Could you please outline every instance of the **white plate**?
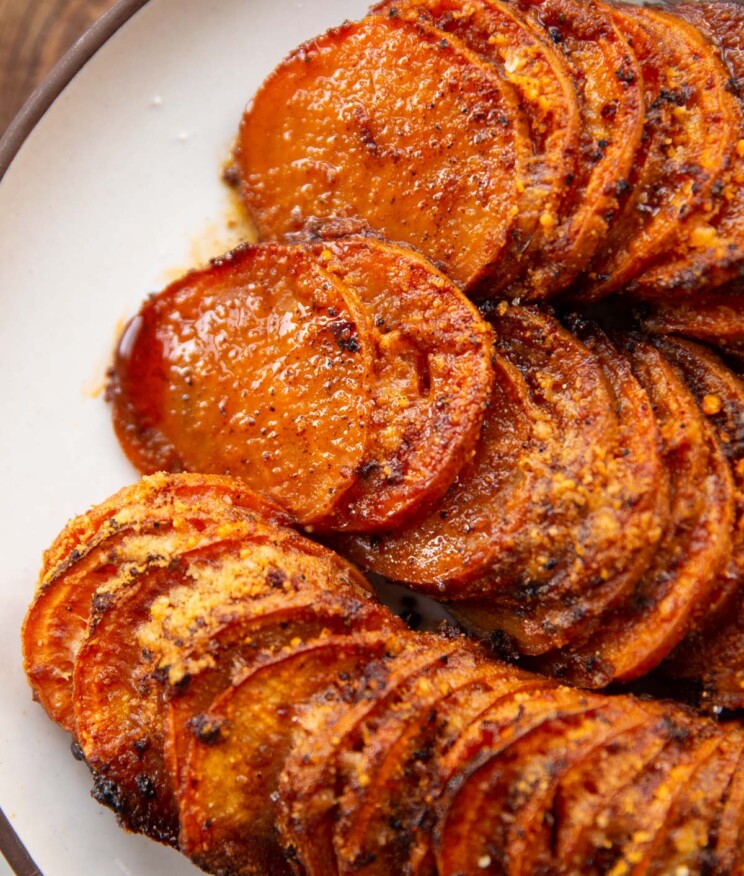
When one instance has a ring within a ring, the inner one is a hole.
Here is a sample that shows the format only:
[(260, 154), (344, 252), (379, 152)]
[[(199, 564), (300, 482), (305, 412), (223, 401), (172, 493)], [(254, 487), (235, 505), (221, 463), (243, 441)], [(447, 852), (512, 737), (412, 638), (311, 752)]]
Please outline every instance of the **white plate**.
[(31, 134), (0, 184), (0, 553), (0, 680), (0, 804), (45, 876), (128, 874), (135, 876), (174, 876), (196, 872), (183, 857), (142, 838), (123, 834), (111, 813), (90, 800), (88, 770), (69, 755), (69, 740), (32, 701), (21, 667), (19, 629), (35, 586), (42, 552), (68, 519), (137, 477), (115, 443), (105, 402), (93, 392), (101, 384), (117, 329), (146, 295), (205, 252), (200, 237), (212, 248), (230, 242), (222, 230), (230, 201), (218, 178), (245, 103), (274, 65), (298, 43), (345, 19), (363, 14), (367, 0), (152, 0), (114, 35), (72, 81)]

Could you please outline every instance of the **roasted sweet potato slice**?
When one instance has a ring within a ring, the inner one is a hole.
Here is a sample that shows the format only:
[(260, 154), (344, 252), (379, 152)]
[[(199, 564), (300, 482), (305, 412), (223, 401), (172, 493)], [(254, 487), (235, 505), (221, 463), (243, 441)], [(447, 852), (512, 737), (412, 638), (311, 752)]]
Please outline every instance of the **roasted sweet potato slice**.
[[(512, 86), (456, 39), (423, 24), (376, 16), (336, 28), (297, 49), (265, 80), (242, 119), (234, 158), (241, 177), (241, 195), (264, 239), (300, 230), (308, 219), (361, 216), (386, 237), (415, 245), (463, 287), (470, 288), (483, 281), (503, 283), (516, 273), (521, 239), (519, 197), (528, 187), (531, 146), (525, 120)], [(380, 71), (399, 70), (402, 58), (415, 75), (380, 75)]]
[(433, 867), (429, 833), (433, 817), (433, 804), (438, 792), (436, 765), (441, 755), (455, 740), (460, 732), (497, 701), (518, 691), (538, 692), (552, 686), (547, 680), (521, 677), (505, 666), (496, 665), (458, 677), (456, 660), (450, 662), (454, 668), (420, 692), (419, 718), (403, 709), (391, 714), (385, 722), (385, 733), (374, 737), (374, 743), (365, 746), (360, 755), (359, 774), (371, 777), (369, 783), (356, 781), (353, 771), (349, 773), (339, 800), (339, 816), (334, 829), (334, 848), (341, 872), (359, 872), (367, 876), (396, 872), (429, 873)]
[(593, 488), (585, 491), (584, 521), (580, 529), (577, 525), (577, 557), (554, 590), (530, 601), (521, 591), (497, 590), (479, 601), (456, 606), (456, 614), (470, 625), (483, 630), (504, 629), (527, 649), (533, 648), (534, 628), (549, 628), (562, 631), (565, 640), (584, 639), (601, 621), (604, 613), (627, 597), (648, 566), (666, 527), (669, 516), (669, 493), (668, 476), (661, 454), (661, 438), (648, 396), (635, 378), (629, 364), (601, 330), (579, 318), (571, 318), (568, 323), (575, 337), (582, 341), (596, 358), (611, 388), (618, 421), (617, 442), (613, 445), (608, 435), (602, 455), (598, 454), (592, 479)]
[(719, 347), (724, 352), (744, 359), (744, 288), (736, 288), (729, 292), (725, 291), (715, 294), (700, 295), (689, 301), (650, 302), (641, 306), (641, 323), (645, 331), (655, 334), (674, 334), (700, 340)]
[(638, 713), (639, 723), (631, 726), (622, 725), (618, 733), (603, 740), (597, 749), (576, 763), (560, 780), (551, 811), (554, 834), (554, 853), (566, 872), (579, 871), (584, 863), (585, 839), (587, 831), (593, 831), (602, 824), (602, 813), (607, 801), (618, 791), (639, 778), (668, 743), (670, 735), (678, 733), (676, 724), (670, 725), (664, 709), (656, 704), (634, 704), (632, 710)]
[(423, 636), (415, 650), (404, 651), (391, 661), (385, 678), (377, 685), (374, 698), (362, 699), (351, 707), (342, 700), (331, 700), (307, 713), (298, 724), (293, 747), (280, 780), (279, 823), (293, 854), (298, 856), (309, 871), (318, 874), (345, 869), (334, 851), (333, 837), (339, 817), (339, 800), (347, 783), (353, 780), (365, 788), (373, 782), (375, 774), (365, 772), (366, 755), (370, 749), (377, 750), (385, 744), (399, 716), (422, 713), (416, 706), (439, 689), (457, 681), (460, 667), (472, 679), (478, 663), (476, 655), (469, 649), (433, 636)]
[[(430, 515), (406, 528), (369, 538), (347, 537), (336, 542), (352, 557), (375, 572), (452, 600), (468, 589), (468, 582), (491, 570), (495, 587), (501, 569), (505, 579), (520, 564), (536, 553), (529, 526), (540, 513), (537, 492), (549, 489), (553, 465), (591, 465), (591, 444), (600, 442), (618, 431), (609, 388), (593, 356), (552, 318), (535, 309), (508, 306), (501, 303), (491, 318), (494, 329), (496, 379), (483, 433), (474, 458)], [(576, 427), (569, 438), (556, 436), (579, 420), (586, 431), (581, 436)], [(570, 379), (572, 392), (561, 393), (560, 388)]]
[(636, 725), (639, 719), (631, 705), (615, 699), (578, 714), (570, 714), (548, 719), (517, 739), (502, 752), (485, 753), (483, 762), (460, 775), (453, 798), (445, 797), (447, 814), (439, 833), (440, 873), (473, 872), (523, 874), (551, 871), (559, 865), (553, 854), (551, 839), (555, 825), (544, 819), (544, 812), (550, 812), (559, 778), (578, 760), (585, 757), (613, 735), (615, 727)]
[[(494, 0), (463, 3), (458, 0), (385, 0), (373, 9), (378, 14), (424, 21), (455, 37), (496, 69), (501, 77), (512, 85), (526, 117), (533, 155), (528, 165), (529, 185), (519, 195), (520, 212), (518, 230), (521, 250), (520, 293), (523, 297), (541, 298), (553, 292), (552, 277), (545, 271), (524, 275), (533, 258), (539, 259), (541, 249), (552, 242), (558, 228), (566, 219), (564, 205), (572, 201), (570, 180), (576, 178), (582, 120), (577, 94), (563, 53), (555, 50), (551, 40), (528, 25), (517, 5)], [(540, 217), (535, 228), (535, 213)]]
[(588, 686), (604, 686), (612, 680), (632, 680), (660, 663), (704, 614), (708, 599), (715, 594), (718, 577), (730, 562), (734, 496), (731, 474), (711, 427), (704, 420), (693, 397), (672, 365), (651, 345), (639, 339), (631, 341), (625, 347), (635, 375), (652, 401), (663, 439), (663, 458), (671, 476), (671, 519), (650, 566), (638, 583), (633, 597), (607, 615), (601, 628), (583, 644), (541, 658), (541, 668), (564, 674)]
[(710, 595), (705, 614), (698, 625), (674, 651), (661, 669), (672, 676), (697, 679), (703, 683), (702, 704), (706, 709), (725, 708), (741, 708), (744, 704), (744, 691), (740, 685), (744, 674), (744, 664), (738, 642), (741, 635), (738, 627), (739, 607), (744, 580), (744, 382), (728, 368), (714, 353), (692, 342), (671, 338), (659, 338), (654, 343), (668, 361), (672, 362), (682, 375), (716, 434), (721, 448), (730, 465), (734, 486), (734, 515), (731, 560), (718, 580), (716, 590)]
[(678, 788), (665, 823), (652, 844), (647, 872), (651, 876), (661, 876), (682, 871), (686, 868), (689, 873), (704, 872), (706, 867), (714, 870), (718, 863), (715, 851), (715, 825), (722, 809), (728, 785), (737, 765), (742, 745), (741, 740), (735, 732), (729, 736), (721, 736), (717, 746), (711, 754), (703, 754), (696, 770), (688, 782)]
[[(630, 223), (619, 241), (613, 241), (601, 266), (593, 265), (594, 283), (590, 292), (595, 297), (625, 287), (645, 296), (656, 294), (655, 289), (642, 274), (653, 266), (663, 271), (690, 247), (695, 247), (710, 218), (722, 203), (723, 193), (716, 188), (726, 173), (738, 136), (740, 108), (727, 88), (730, 76), (716, 51), (693, 26), (657, 8), (623, 6), (622, 14), (636, 22), (634, 45), (643, 66), (647, 111), (647, 136), (651, 138), (633, 201), (625, 215)], [(657, 290), (661, 298), (669, 294), (661, 288)], [(644, 41), (636, 31), (644, 32)]]
[[(242, 663), (291, 640), (319, 635), (327, 622), (320, 609), (307, 617), (300, 608), (321, 603), (327, 591), (352, 594), (356, 591), (339, 561), (282, 545), (265, 538), (220, 542), (192, 553), (183, 553), (166, 567), (140, 574), (130, 586), (94, 602), (94, 613), (85, 642), (75, 660), (73, 691), (76, 739), (96, 778), (95, 797), (115, 810), (121, 822), (131, 829), (174, 844), (178, 835), (178, 817), (174, 798), (176, 771), (165, 763), (162, 712), (157, 674), (177, 672), (180, 686), (188, 681), (174, 652), (188, 651), (188, 667), (215, 660), (217, 648), (213, 637), (217, 614), (250, 613), (252, 628), (242, 630), (243, 639), (251, 636), (253, 648), (243, 648)], [(344, 618), (336, 616), (336, 626), (344, 627)]]
[(133, 581), (144, 568), (165, 567), (183, 550), (192, 550), (230, 535), (254, 533), (269, 522), (276, 539), (298, 536), (284, 525), (287, 519), (274, 506), (260, 499), (236, 480), (198, 475), (155, 476), (124, 489), (101, 505), (71, 521), (46, 555), (38, 590), (24, 622), (23, 637), (25, 668), (37, 699), (55, 721), (72, 730), (71, 684), (74, 660), (82, 642), (90, 614), (92, 599), (100, 587), (111, 593)]
[(690, 23), (708, 39), (718, 51), (729, 76), (728, 89), (738, 100), (738, 126), (734, 130), (734, 144), (729, 166), (717, 183), (723, 193), (714, 199), (715, 208), (707, 220), (695, 225), (688, 238), (688, 247), (675, 253), (674, 258), (648, 270), (639, 280), (639, 290), (650, 289), (654, 296), (698, 295), (699, 288), (715, 288), (744, 276), (744, 9), (740, 3), (727, 0), (714, 0), (714, 2), (690, 2), (674, 3), (668, 11)]
[(354, 481), (366, 449), (370, 409), (373, 352), (366, 314), (356, 296), (329, 274), (303, 248), (266, 244), (243, 246), (212, 263), (208, 268), (190, 273), (147, 302), (125, 330), (119, 344), (109, 388), (117, 436), (131, 461), (142, 471), (187, 469), (239, 476), (253, 489), (272, 498), (304, 524), (328, 515)]
[[(714, 851), (716, 864), (722, 873), (735, 872), (737, 857), (744, 848), (744, 829), (741, 824), (741, 813), (744, 806), (744, 755), (740, 755), (738, 762), (731, 773), (729, 785), (724, 799), (720, 808), (714, 828)], [(742, 863), (741, 857), (738, 864)]]
[(440, 499), (471, 454), (478, 437), (493, 381), (490, 327), (454, 284), (412, 249), (387, 243), (370, 236), (337, 236), (343, 225), (320, 227), (320, 239), (311, 238), (307, 245), (323, 267), (356, 293), (368, 313), (375, 350), (375, 376), (368, 445), (353, 484), (328, 518), (316, 522), (315, 528), (368, 532), (383, 527), (395, 527)]
[(616, 24), (616, 16), (610, 7), (594, 0), (526, 0), (517, 5), (532, 26), (549, 38), (555, 51), (561, 53), (565, 59), (578, 96), (581, 119), (580, 147), (575, 172), (562, 180), (568, 191), (563, 218), (552, 231), (534, 267), (528, 272), (527, 287), (550, 289), (553, 294), (565, 290), (588, 265), (604, 238), (627, 194), (625, 186), (640, 146), (644, 123), (643, 88), (640, 68), (636, 56)]
[[(718, 746), (720, 739), (712, 725), (701, 727), (681, 714), (674, 715), (673, 707), (657, 739), (662, 741), (662, 748), (641, 766), (641, 760), (646, 754), (628, 759), (632, 769), (622, 772), (625, 782), (605, 796), (592, 824), (583, 831), (572, 859), (565, 859), (567, 866), (580, 866), (580, 872), (593, 876), (610, 872), (631, 873), (635, 864), (641, 873), (649, 865), (654, 843), (663, 828), (674, 798), (685, 786), (701, 761)], [(600, 785), (615, 785), (614, 777), (596, 774), (595, 781)]]
[(351, 701), (372, 693), (394, 655), (404, 647), (396, 640), (379, 633), (355, 636), (330, 637), (292, 649), (248, 673), (214, 701), (207, 712), (195, 719), (191, 729), (194, 734), (180, 798), (182, 850), (207, 870), (241, 874), (290, 873), (290, 869), (275, 836), (276, 794), (279, 776), (290, 749), (293, 724), (315, 702), (321, 702), (326, 695), (344, 694)]
[[(506, 366), (496, 360), (497, 377), (492, 404), (476, 456), (428, 518), (390, 535), (338, 540), (341, 550), (378, 573), (413, 584), (451, 602), (458, 613), (468, 612), (470, 621), (481, 620), (487, 611), (498, 612), (498, 623), (512, 624), (507, 629), (527, 652), (538, 653), (567, 640), (571, 629), (585, 622), (587, 611), (571, 613), (587, 577), (600, 577), (595, 599), (615, 570), (607, 558), (624, 570), (631, 541), (630, 534), (621, 551), (619, 527), (608, 525), (608, 490), (617, 502), (647, 501), (648, 481), (654, 470), (653, 432), (621, 437), (617, 399), (598, 358), (551, 317), (532, 308), (502, 305), (491, 312), (497, 353), (506, 360)], [(634, 484), (631, 466), (638, 464), (637, 477), (644, 464), (625, 454), (631, 440), (649, 454), (642, 480)], [(642, 395), (636, 386), (634, 400), (641, 406)], [(483, 624), (491, 628), (497, 623), (493, 616)], [(636, 411), (649, 424), (648, 412)]]

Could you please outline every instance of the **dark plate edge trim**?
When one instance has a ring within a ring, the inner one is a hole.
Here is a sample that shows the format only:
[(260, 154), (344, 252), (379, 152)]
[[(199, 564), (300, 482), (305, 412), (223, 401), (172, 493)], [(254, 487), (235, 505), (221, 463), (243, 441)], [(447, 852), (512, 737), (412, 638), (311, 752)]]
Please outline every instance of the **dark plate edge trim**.
[(22, 842), (16, 833), (7, 817), (0, 807), (0, 850), (11, 868), (17, 876), (44, 876), (33, 860)]
[(52, 104), (74, 77), (95, 54), (130, 17), (146, 4), (149, 0), (120, 0), (108, 10), (80, 37), (53, 68), (24, 104), (0, 139), (0, 182), (27, 138)]
[[(105, 13), (77, 40), (29, 97), (0, 139), (0, 182), (28, 137), (49, 108), (74, 77), (96, 53), (148, 0), (120, 0)], [(5, 814), (0, 807), (0, 851), (17, 876), (43, 876)]]

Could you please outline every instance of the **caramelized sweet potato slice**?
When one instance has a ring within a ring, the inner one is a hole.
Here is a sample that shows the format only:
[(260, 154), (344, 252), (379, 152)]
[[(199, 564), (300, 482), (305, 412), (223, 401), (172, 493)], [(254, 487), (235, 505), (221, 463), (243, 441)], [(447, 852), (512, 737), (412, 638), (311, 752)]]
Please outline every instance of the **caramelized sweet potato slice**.
[[(740, 109), (735, 98), (727, 89), (730, 76), (716, 51), (694, 27), (658, 8), (623, 6), (623, 15), (634, 20), (646, 36), (645, 44), (636, 37), (639, 55), (642, 59), (647, 97), (647, 136), (652, 137), (640, 180), (636, 183), (638, 204), (630, 214), (635, 220), (621, 243), (615, 245), (600, 268), (595, 267), (596, 281), (591, 294), (596, 296), (625, 287), (645, 296), (669, 295), (662, 287), (648, 282), (654, 273), (668, 271), (679, 253), (695, 247), (710, 218), (722, 203), (723, 194), (716, 189), (726, 173), (738, 136)], [(653, 274), (642, 275), (653, 267)]]
[(715, 851), (715, 825), (722, 811), (728, 786), (737, 765), (743, 742), (737, 733), (719, 738), (717, 747), (711, 754), (702, 756), (699, 765), (689, 781), (679, 788), (663, 827), (657, 834), (649, 855), (648, 876), (664, 876), (669, 873), (677, 873), (686, 869), (689, 873), (704, 872), (706, 867), (714, 872), (718, 863)]
[(359, 774), (370, 777), (370, 783), (356, 781), (353, 771), (348, 776), (339, 799), (339, 816), (334, 829), (334, 845), (340, 871), (375, 876), (395, 872), (429, 873), (433, 865), (429, 833), (433, 817), (433, 802), (438, 791), (435, 764), (465, 727), (501, 699), (513, 696), (515, 692), (538, 692), (553, 685), (544, 679), (523, 677), (501, 664), (459, 675), (456, 662), (451, 660), (452, 671), (443, 673), (422, 691), (417, 717), (404, 709), (391, 714), (385, 722), (385, 733), (374, 736), (374, 741), (360, 752)]
[(549, 38), (555, 51), (561, 53), (565, 59), (578, 96), (581, 116), (581, 132), (578, 159), (575, 172), (563, 181), (568, 190), (564, 219), (555, 227), (534, 267), (528, 272), (527, 287), (549, 289), (553, 294), (565, 290), (588, 265), (604, 238), (627, 194), (625, 186), (640, 146), (644, 123), (643, 86), (640, 68), (636, 56), (616, 24), (616, 16), (608, 5), (594, 0), (525, 0), (518, 7), (533, 27)]
[(37, 593), (28, 613), (23, 628), (24, 663), (36, 697), (53, 719), (69, 730), (73, 727), (71, 698), (73, 663), (84, 637), (94, 595), (102, 587), (108, 594), (131, 583), (143, 569), (168, 565), (179, 553), (232, 535), (255, 533), (269, 522), (277, 539), (298, 536), (284, 525), (287, 519), (276, 508), (249, 491), (237, 480), (199, 475), (155, 476), (118, 492), (110, 500), (71, 521), (46, 555)]
[[(173, 794), (176, 786), (170, 780), (178, 774), (166, 768), (159, 685), (153, 675), (174, 671), (175, 651), (189, 650), (190, 663), (215, 660), (213, 638), (215, 603), (228, 607), (224, 611), (237, 615), (239, 606), (250, 613), (253, 629), (244, 629), (243, 636), (252, 636), (254, 648), (269, 650), (297, 637), (302, 639), (320, 634), (326, 621), (321, 617), (303, 618), (299, 609), (310, 600), (318, 604), (328, 591), (354, 593), (353, 584), (343, 574), (343, 564), (274, 543), (266, 537), (217, 543), (193, 553), (182, 553), (175, 563), (140, 574), (131, 585), (112, 594), (110, 598), (94, 600), (94, 613), (85, 642), (75, 660), (73, 691), (76, 739), (97, 780), (93, 795), (116, 811), (119, 821), (131, 829), (174, 844), (178, 834), (178, 818)], [(257, 651), (245, 648), (244, 662)], [(286, 610), (297, 604), (296, 618)], [(182, 685), (188, 680), (181, 674), (177, 681)]]
[(669, 742), (669, 736), (678, 733), (676, 724), (670, 725), (664, 709), (656, 704), (634, 704), (633, 710), (639, 714), (639, 723), (630, 726), (622, 725), (618, 733), (603, 739), (599, 747), (574, 765), (560, 780), (551, 811), (555, 839), (553, 844), (555, 856), (567, 873), (574, 869), (579, 872), (586, 859), (584, 855), (587, 831), (593, 831), (602, 825), (602, 813), (607, 801), (618, 791), (639, 778)]
[[(631, 873), (636, 865), (640, 873), (649, 865), (654, 843), (662, 832), (675, 795), (681, 792), (703, 759), (716, 749), (720, 741), (720, 734), (715, 734), (714, 725), (702, 726), (671, 710), (667, 728), (659, 735), (663, 743), (660, 751), (639, 769), (639, 759), (631, 757), (632, 770), (627, 782), (605, 797), (593, 823), (584, 830), (574, 851), (574, 858), (566, 861), (569, 868), (573, 862), (588, 876), (610, 873), (615, 868), (617, 873)], [(596, 781), (605, 785), (605, 777), (597, 776)]]
[(350, 775), (364, 787), (374, 781), (374, 773), (365, 773), (365, 755), (372, 748), (377, 750), (390, 733), (392, 723), (401, 715), (420, 714), (417, 706), (426, 693), (433, 693), (437, 683), (443, 686), (454, 682), (459, 668), (465, 664), (467, 674), (472, 678), (478, 660), (470, 649), (462, 649), (457, 642), (448, 642), (438, 637), (425, 635), (421, 637), (415, 650), (404, 651), (391, 661), (385, 678), (380, 681), (372, 698), (362, 699), (351, 707), (342, 700), (331, 700), (308, 712), (299, 720), (292, 751), (286, 762), (280, 781), (279, 824), (293, 855), (297, 855), (309, 871), (317, 875), (344, 869), (333, 848), (333, 836), (339, 817), (339, 799)]
[(700, 340), (719, 347), (725, 353), (744, 358), (744, 289), (735, 288), (731, 291), (722, 291), (716, 294), (700, 295), (689, 301), (654, 302), (642, 305), (641, 323), (645, 331), (660, 335), (674, 334)]
[(483, 761), (459, 774), (455, 795), (445, 797), (446, 817), (441, 825), (438, 837), (440, 872), (529, 874), (550, 871), (558, 866), (551, 849), (552, 825), (544, 820), (544, 812), (550, 812), (558, 780), (574, 762), (586, 756), (614, 734), (614, 726), (637, 725), (638, 718), (628, 703), (610, 700), (578, 714), (560, 715), (535, 726), (503, 751), (485, 752)]
[(180, 797), (181, 825), (180, 846), (185, 853), (206, 870), (244, 874), (287, 873), (291, 872), (275, 834), (276, 794), (279, 776), (292, 744), (293, 723), (315, 702), (321, 702), (325, 696), (343, 694), (351, 703), (375, 690), (394, 655), (402, 650), (402, 644), (380, 633), (342, 637), (330, 637), (294, 648), (253, 670), (214, 701), (206, 713), (196, 717), (192, 725), (193, 738)]
[(322, 267), (354, 291), (368, 312), (375, 349), (375, 376), (368, 445), (353, 485), (329, 517), (316, 523), (316, 528), (367, 532), (384, 527), (397, 526), (441, 498), (471, 454), (477, 440), (493, 380), (490, 327), (452, 282), (415, 251), (367, 236), (337, 237), (329, 224), (320, 230), (320, 241), (308, 244)]
[(728, 89), (738, 100), (738, 126), (734, 128), (734, 145), (729, 166), (719, 182), (723, 194), (714, 200), (716, 208), (707, 220), (696, 225), (689, 236), (689, 247), (675, 253), (675, 258), (649, 269), (639, 280), (639, 289), (650, 288), (655, 296), (697, 295), (700, 288), (715, 288), (744, 276), (744, 9), (740, 3), (727, 0), (714, 0), (714, 2), (689, 2), (675, 3), (669, 8), (672, 14), (690, 23), (708, 39), (719, 52), (729, 76)]
[(189, 274), (146, 302), (120, 339), (109, 390), (117, 436), (130, 459), (142, 471), (187, 469), (239, 476), (260, 493), (271, 497), (305, 524), (328, 515), (354, 481), (367, 444), (373, 353), (366, 315), (356, 296), (319, 266), (303, 248), (268, 244), (243, 246), (201, 270)]
[(553, 292), (550, 274), (544, 271), (524, 276), (533, 258), (539, 259), (541, 249), (552, 242), (557, 228), (565, 219), (565, 204), (572, 201), (569, 180), (576, 177), (582, 120), (577, 94), (564, 56), (545, 35), (529, 26), (517, 5), (495, 0), (462, 3), (456, 0), (385, 0), (373, 9), (378, 14), (424, 21), (455, 37), (496, 69), (501, 77), (512, 85), (525, 115), (533, 153), (528, 165), (529, 185), (519, 195), (520, 213), (517, 230), (520, 242), (520, 293), (523, 297), (541, 298)]
[(744, 649), (740, 625), (742, 599), (744, 595), (744, 380), (734, 373), (712, 352), (692, 342), (673, 338), (660, 338), (654, 342), (666, 358), (678, 368), (714, 430), (732, 472), (735, 500), (731, 561), (718, 580), (718, 593), (713, 595), (700, 623), (675, 650), (662, 668), (672, 676), (697, 679), (702, 682), (702, 705), (707, 709), (738, 709), (744, 707)]
[(632, 680), (660, 663), (704, 614), (708, 599), (715, 594), (718, 577), (730, 562), (734, 493), (730, 470), (710, 426), (703, 420), (694, 399), (671, 364), (653, 346), (640, 340), (631, 341), (625, 346), (636, 377), (647, 392), (656, 414), (664, 444), (663, 456), (671, 477), (671, 520), (649, 568), (638, 583), (633, 597), (606, 615), (603, 626), (583, 644), (544, 656), (540, 663), (541, 668), (564, 675), (589, 686), (603, 686), (614, 680)]
[(744, 803), (744, 754), (740, 754), (738, 761), (731, 772), (729, 785), (714, 827), (714, 851), (716, 864), (721, 873), (734, 873), (737, 857), (744, 847), (744, 827), (741, 823), (741, 814)]
[[(398, 531), (369, 538), (348, 536), (337, 541), (342, 551), (374, 571), (449, 600), (471, 598), (485, 590), (481, 580), (487, 575), (489, 593), (512, 582), (519, 576), (546, 583), (560, 576), (564, 535), (568, 534), (573, 558), (574, 524), (581, 525), (579, 504), (565, 488), (566, 482), (583, 483), (593, 473), (605, 444), (616, 439), (618, 423), (609, 386), (594, 356), (550, 317), (535, 309), (501, 305), (492, 314), (497, 355), (494, 364), (497, 373), (491, 404), (476, 455), (432, 513), (424, 519)], [(547, 535), (543, 517), (550, 502), (555, 509), (552, 517), (561, 524), (561, 535)]]
[[(241, 195), (264, 239), (300, 230), (309, 218), (362, 217), (387, 238), (415, 245), (467, 289), (485, 280), (503, 283), (515, 273), (521, 241), (512, 238), (519, 225), (519, 194), (529, 186), (528, 166), (531, 148), (525, 121), (512, 87), (462, 44), (425, 25), (375, 15), (357, 23), (347, 23), (298, 48), (268, 77), (254, 98), (241, 122), (235, 157), (241, 180)], [(380, 75), (380, 71), (398, 70), (402, 60), (415, 75)]]
[(497, 590), (481, 600), (456, 607), (456, 614), (470, 625), (487, 631), (494, 628), (505, 630), (527, 649), (534, 648), (534, 629), (553, 628), (570, 641), (585, 639), (601, 621), (604, 613), (627, 597), (648, 566), (666, 527), (669, 516), (669, 479), (661, 454), (661, 438), (648, 397), (633, 375), (630, 365), (599, 328), (574, 317), (568, 322), (574, 336), (583, 342), (596, 358), (611, 388), (618, 421), (617, 441), (597, 450), (596, 472), (583, 477), (584, 484), (591, 476), (594, 489), (585, 490), (584, 520), (576, 539), (578, 556), (553, 591), (528, 599), (522, 591)]

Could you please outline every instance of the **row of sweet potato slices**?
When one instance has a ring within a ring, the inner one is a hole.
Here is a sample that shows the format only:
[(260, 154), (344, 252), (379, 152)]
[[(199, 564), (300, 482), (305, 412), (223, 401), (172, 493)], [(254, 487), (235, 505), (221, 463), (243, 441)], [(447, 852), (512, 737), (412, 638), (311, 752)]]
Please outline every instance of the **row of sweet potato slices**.
[(687, 339), (615, 331), (612, 337), (584, 318), (568, 318), (565, 326), (544, 310), (504, 302), (484, 308), (485, 320), (447, 278), (414, 251), (368, 236), (342, 236), (338, 225), (332, 235), (292, 245), (264, 244), (244, 247), (148, 300), (123, 335), (110, 386), (118, 435), (129, 456), (143, 472), (188, 470), (232, 474), (282, 506), (306, 529), (332, 537), (334, 546), (363, 567), (444, 601), (472, 629), (502, 632), (501, 644), (558, 675), (592, 688), (640, 677), (675, 652), (675, 672), (698, 677), (702, 666), (709, 706), (744, 706), (738, 631), (720, 645), (720, 619), (737, 603), (744, 573), (744, 383), (713, 351)]
[(338, 27), (296, 49), (264, 82), (242, 118), (235, 154), (235, 178), (262, 239), (279, 239), (315, 218), (361, 217), (386, 237), (415, 245), (474, 297), (515, 296), (540, 300), (567, 291), (577, 300), (592, 300), (623, 289), (643, 298), (673, 300), (720, 288), (724, 296), (739, 295), (744, 256), (744, 9), (732, 0), (704, 3), (685, 2), (650, 8), (588, 0), (382, 0), (365, 19)]
[(208, 872), (237, 874), (348, 874), (583, 873), (737, 872), (744, 863), (744, 737), (736, 726), (720, 727), (675, 705), (589, 694), (484, 658), (475, 645), (457, 638), (414, 633), (372, 599), (353, 566), (289, 528), (282, 513), (231, 479), (185, 474), (148, 477), (70, 523), (50, 549), (24, 631), (25, 666), (36, 695), (54, 720), (74, 733), (75, 750), (95, 774), (94, 797), (113, 809), (124, 826), (180, 848)]

